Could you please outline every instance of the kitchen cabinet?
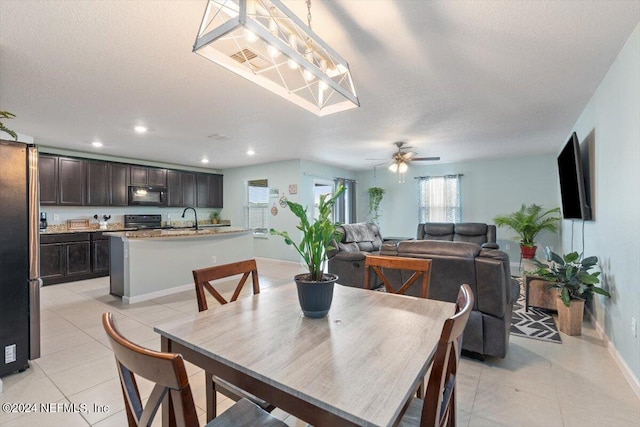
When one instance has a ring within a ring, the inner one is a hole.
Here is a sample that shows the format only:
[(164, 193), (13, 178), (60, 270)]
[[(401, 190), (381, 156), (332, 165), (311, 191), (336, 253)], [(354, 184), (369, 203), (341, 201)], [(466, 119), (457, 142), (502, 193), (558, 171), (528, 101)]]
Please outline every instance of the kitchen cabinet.
[(79, 232), (75, 233), (46, 234), (40, 235), (40, 271), (44, 285), (48, 285), (109, 275), (109, 242), (107, 237), (100, 232)]
[(169, 207), (179, 207), (196, 206), (198, 198), (200, 174), (189, 172), (170, 170), (167, 173), (167, 182), (168, 204)]
[(86, 172), (86, 197), (85, 195), (86, 205), (93, 206), (108, 206), (110, 196), (109, 191), (110, 187), (109, 172), (109, 162), (88, 160), (85, 162)]
[(167, 170), (163, 169), (140, 166), (135, 166), (131, 165), (131, 185), (144, 185), (165, 187), (167, 184)]
[(40, 155), (38, 161), (39, 173), (40, 203), (42, 205), (56, 205), (58, 201), (58, 156)]
[(128, 192), (129, 180), (130, 166), (126, 164), (114, 163), (109, 163), (109, 173), (110, 193), (109, 206), (128, 206)]
[(222, 175), (204, 174), (198, 174), (196, 178), (197, 194), (197, 207), (208, 208), (222, 208)]
[(84, 204), (85, 187), (85, 178), (84, 174), (85, 164), (85, 160), (74, 158), (58, 157), (58, 192), (59, 196), (58, 201), (58, 205), (81, 206)]

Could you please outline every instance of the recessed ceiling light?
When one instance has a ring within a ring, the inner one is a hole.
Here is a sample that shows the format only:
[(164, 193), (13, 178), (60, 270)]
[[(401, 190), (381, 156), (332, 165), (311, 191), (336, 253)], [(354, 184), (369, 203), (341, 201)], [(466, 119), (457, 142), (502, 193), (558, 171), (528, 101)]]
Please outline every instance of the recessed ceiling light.
[(251, 149), (250, 149), (248, 150), (247, 150), (246, 154), (248, 155), (252, 155), (251, 156), (255, 154), (255, 151)]
[(92, 144), (93, 147), (99, 148), (103, 146), (103, 143), (98, 141), (93, 141)]
[(134, 130), (139, 133), (144, 133), (148, 131), (147, 127), (139, 125), (134, 127)]
[(202, 158), (201, 161), (203, 164), (209, 163), (209, 159), (207, 158)]

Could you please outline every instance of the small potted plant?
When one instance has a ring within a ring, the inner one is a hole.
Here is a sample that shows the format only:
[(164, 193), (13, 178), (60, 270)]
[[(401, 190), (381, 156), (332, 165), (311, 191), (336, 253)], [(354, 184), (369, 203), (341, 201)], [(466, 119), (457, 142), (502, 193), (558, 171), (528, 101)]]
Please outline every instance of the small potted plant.
[(383, 188), (377, 187), (372, 187), (368, 189), (369, 201), (369, 215), (370, 221), (377, 224), (380, 215), (379, 212), (379, 207), (385, 191)]
[(213, 210), (210, 214), (210, 219), (213, 225), (214, 224), (218, 224), (220, 220), (220, 211), (218, 210)]
[(538, 268), (532, 274), (550, 282), (550, 286), (561, 291), (557, 303), (559, 330), (569, 335), (580, 335), (583, 317), (585, 299), (591, 299), (594, 293), (610, 297), (607, 291), (594, 285), (599, 283), (600, 272), (589, 272), (598, 262), (598, 258), (594, 256), (584, 258), (575, 251), (562, 256), (550, 251), (549, 256), (550, 265), (533, 260)]
[(557, 224), (561, 217), (552, 215), (560, 212), (559, 208), (543, 211), (542, 206), (534, 204), (527, 206), (523, 204), (519, 210), (510, 214), (496, 216), (493, 221), (498, 227), (505, 226), (511, 228), (519, 235), (522, 258), (527, 259), (534, 259), (536, 253), (535, 238), (543, 229), (552, 232), (557, 232)]
[(337, 275), (324, 273), (325, 266), (327, 259), (327, 252), (334, 248), (331, 244), (333, 240), (340, 241), (341, 236), (337, 229), (338, 223), (332, 221), (332, 210), (337, 200), (345, 192), (345, 187), (341, 185), (333, 195), (327, 194), (321, 196), (318, 207), (319, 217), (310, 221), (307, 215), (307, 208), (295, 202), (287, 201), (288, 208), (301, 220), (296, 228), (302, 231), (303, 236), (299, 244), (296, 244), (287, 232), (270, 229), (270, 234), (282, 236), (286, 244), (293, 246), (303, 259), (309, 272), (294, 276), (297, 286), (299, 300), (304, 316), (312, 318), (321, 318), (327, 315), (331, 306), (334, 284), (338, 279)]

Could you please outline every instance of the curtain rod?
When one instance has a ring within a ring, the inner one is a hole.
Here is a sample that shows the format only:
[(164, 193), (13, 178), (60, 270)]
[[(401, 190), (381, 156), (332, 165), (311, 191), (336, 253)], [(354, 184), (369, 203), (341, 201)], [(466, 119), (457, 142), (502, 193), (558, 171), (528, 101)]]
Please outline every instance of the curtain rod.
[(448, 178), (450, 178), (461, 177), (465, 175), (461, 174), (451, 174), (449, 175), (430, 176), (417, 176), (413, 178), (416, 179), (435, 178), (443, 177)]

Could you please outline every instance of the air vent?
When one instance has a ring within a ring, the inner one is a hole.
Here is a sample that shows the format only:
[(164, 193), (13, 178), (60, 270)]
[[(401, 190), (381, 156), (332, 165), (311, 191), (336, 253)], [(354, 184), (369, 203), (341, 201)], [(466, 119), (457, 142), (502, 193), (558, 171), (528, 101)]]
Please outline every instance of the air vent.
[(246, 48), (231, 55), (230, 57), (241, 64), (246, 65), (254, 71), (258, 71), (270, 66), (274, 66), (273, 61), (266, 58), (262, 55), (252, 50)]
[(217, 133), (213, 133), (215, 134), (208, 135), (207, 138), (211, 138), (211, 139), (224, 141), (232, 139), (230, 138), (232, 137), (223, 134)]

